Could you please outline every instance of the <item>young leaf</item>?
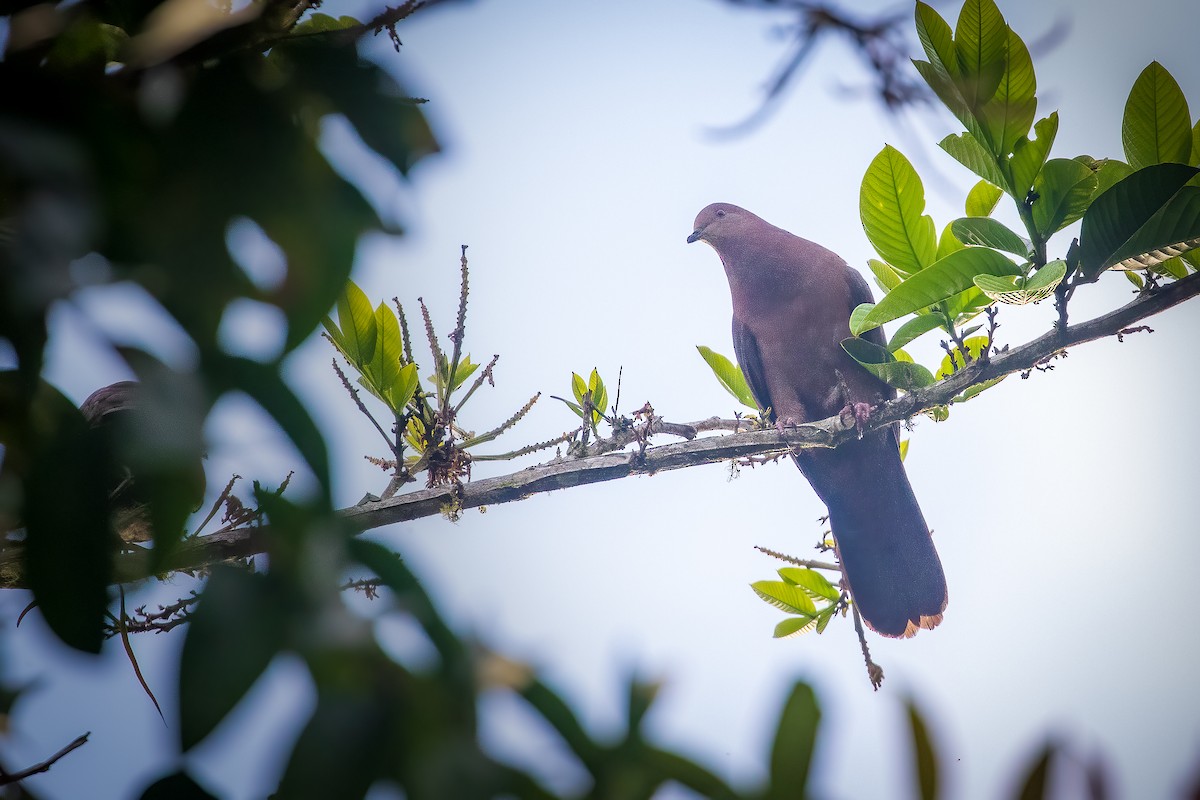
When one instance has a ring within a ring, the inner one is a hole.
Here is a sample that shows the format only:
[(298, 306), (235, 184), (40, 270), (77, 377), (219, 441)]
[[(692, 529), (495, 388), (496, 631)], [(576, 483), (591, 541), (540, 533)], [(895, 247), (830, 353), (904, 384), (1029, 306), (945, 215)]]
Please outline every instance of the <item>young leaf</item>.
[(1059, 122), (1057, 110), (1034, 124), (1035, 140), (1022, 137), (1013, 145), (1013, 154), (1008, 163), (1008, 170), (1015, 200), (1023, 201), (1033, 186), (1045, 163), (1057, 133)]
[(736, 399), (743, 405), (757, 411), (758, 407), (749, 388), (741, 369), (726, 357), (705, 346), (697, 346), (698, 351), (723, 387)]
[(991, 215), (1003, 194), (1003, 189), (985, 180), (980, 180), (968, 193), (965, 203), (965, 212), (968, 217), (986, 217)]
[(992, 153), (1001, 159), (1013, 152), (1018, 141), (1026, 137), (1034, 120), (1037, 104), (1036, 95), (1036, 80), (1031, 57), (1024, 43), (1014, 31), (1006, 30), (1007, 35), (1004, 46), (1004, 65), (1002, 77), (994, 96), (982, 106), (978, 114), (982, 126), (992, 144)]
[(400, 369), (391, 385), (386, 390), (388, 404), (397, 415), (402, 413), (404, 409), (415, 394), (419, 384), (418, 367), (414, 362), (405, 365)]
[(991, 217), (968, 217), (957, 219), (950, 224), (955, 237), (965, 245), (981, 246), (1002, 250), (1019, 256), (1023, 259), (1030, 259), (1031, 243)]
[(588, 387), (592, 394), (592, 405), (598, 415), (601, 416), (607, 411), (608, 406), (607, 391), (602, 381), (596, 368), (594, 368), (589, 378)]
[(1034, 184), (1034, 191), (1038, 196), (1032, 207), (1034, 223), (1039, 233), (1044, 237), (1048, 237), (1055, 232), (1081, 217), (1087, 209), (1097, 185), (1096, 175), (1089, 167), (1073, 159), (1052, 159), (1047, 161)]
[(935, 381), (928, 369), (914, 363), (900, 349), (895, 353), (868, 340), (855, 337), (851, 337), (841, 341), (842, 348), (853, 358), (867, 370), (888, 384), (902, 390), (910, 391), (930, 385)]
[(1137, 269), (1152, 266), (1200, 244), (1200, 188), (1186, 185), (1200, 172), (1197, 168), (1175, 163), (1165, 163), (1143, 168), (1113, 186), (1094, 200), (1084, 217), (1080, 235), (1080, 268), (1085, 276), (1092, 277), (1111, 267)]
[(973, 278), (980, 274), (1003, 275), (1021, 274), (1018, 266), (995, 250), (980, 248), (968, 248), (950, 254), (919, 273), (909, 278), (882, 299), (864, 320), (863, 330), (868, 330), (951, 297), (973, 286)]
[(940, 314), (933, 313), (929, 314), (921, 314), (907, 321), (896, 330), (888, 344), (888, 350), (893, 352), (905, 346), (929, 331), (939, 328), (943, 320)]
[(751, 587), (759, 597), (768, 603), (790, 614), (806, 615), (811, 616), (815, 614), (815, 605), (808, 594), (796, 586), (783, 581), (764, 581), (754, 582)]
[(344, 351), (352, 363), (361, 368), (373, 359), (377, 339), (376, 320), (369, 300), (363, 291), (352, 281), (348, 281), (344, 291), (337, 300), (338, 320), (343, 337)]
[(801, 635), (814, 629), (817, 624), (816, 616), (801, 615), (786, 618), (777, 624), (773, 633), (773, 638), (788, 638)]
[(939, 783), (937, 757), (925, 722), (915, 705), (909, 700), (907, 707), (910, 729), (912, 735), (916, 775), (918, 779), (919, 797), (923, 800), (937, 800)]
[(952, 157), (972, 172), (987, 182), (1013, 193), (1009, 182), (997, 166), (995, 158), (977, 138), (968, 131), (962, 134), (946, 136), (938, 145)]
[(841, 596), (840, 590), (835, 587), (819, 572), (812, 569), (795, 567), (783, 567), (777, 571), (786, 582), (799, 586), (814, 596), (836, 602)]
[[(935, 374), (936, 380), (941, 380), (965, 366), (961, 351), (956, 348), (951, 353), (944, 356), (939, 369)], [(966, 339), (964, 343), (972, 359), (977, 359), (989, 342), (988, 338), (984, 336), (977, 336)], [(950, 359), (953, 354), (953, 361)]]
[(995, 95), (1003, 77), (1005, 69), (1005, 58), (1008, 40), (1008, 28), (993, 0), (966, 0), (961, 11), (955, 30), (954, 40), (960, 75), (960, 91), (969, 106), (974, 109), (980, 108)]
[(868, 259), (868, 265), (872, 272), (877, 284), (882, 291), (886, 293), (901, 283), (903, 279), (895, 269), (885, 262), (874, 259)]
[(1127, 160), (1134, 169), (1169, 162), (1187, 164), (1190, 159), (1192, 147), (1191, 121), (1186, 99), (1177, 82), (1159, 62), (1154, 61), (1144, 69), (1134, 83), (1127, 100), (1122, 125), (1122, 140)]
[(935, 261), (936, 235), (933, 220), (924, 214), (925, 204), (924, 190), (919, 177), (909, 161), (896, 149), (888, 145), (873, 159), (863, 179), (860, 192), (860, 216), (868, 238), (882, 258), (902, 274), (914, 274)]
[(382, 301), (375, 309), (376, 332), (377, 336), (373, 357), (364, 372), (373, 393), (382, 398), (393, 385), (401, 369), (400, 362), (402, 347), (398, 322), (394, 312)]

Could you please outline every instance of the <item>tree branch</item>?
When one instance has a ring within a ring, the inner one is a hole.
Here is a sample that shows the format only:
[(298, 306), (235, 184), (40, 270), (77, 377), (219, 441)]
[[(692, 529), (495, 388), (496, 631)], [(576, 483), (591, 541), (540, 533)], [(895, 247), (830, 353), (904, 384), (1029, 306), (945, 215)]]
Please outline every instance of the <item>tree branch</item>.
[(87, 743), (91, 732), (87, 732), (75, 738), (75, 739), (46, 760), (15, 773), (4, 773), (0, 770), (0, 785), (7, 785), (15, 783), (36, 774), (47, 772), (59, 760), (71, 752)]
[[(854, 423), (833, 417), (780, 432), (773, 429), (700, 438), (641, 449), (603, 451), (637, 441), (634, 435), (627, 442), (618, 437), (593, 444), (593, 453), (581, 458), (562, 458), (514, 473), (460, 485), (452, 484), (419, 490), (375, 502), (365, 502), (339, 512), (357, 532), (438, 514), (515, 501), (545, 492), (618, 479), (808, 447), (833, 447), (856, 435)], [(1137, 298), (1117, 310), (1085, 322), (1048, 333), (1031, 342), (983, 360), (977, 360), (930, 387), (908, 393), (875, 409), (865, 429), (873, 430), (955, 401), (966, 389), (989, 380), (1034, 369), (1068, 347), (1121, 333), (1144, 319), (1200, 294), (1199, 272)], [(165, 565), (160, 565), (160, 572), (200, 569), (224, 561), (265, 553), (270, 527), (248, 527), (200, 536), (182, 542)], [(149, 578), (152, 574), (149, 551), (140, 548), (117, 559), (115, 581), (122, 583)], [(19, 553), (11, 549), (0, 556), (0, 588), (24, 587), (27, 583)], [(746, 427), (745, 421), (709, 419), (681, 426), (658, 422), (658, 429), (687, 437), (688, 432)]]

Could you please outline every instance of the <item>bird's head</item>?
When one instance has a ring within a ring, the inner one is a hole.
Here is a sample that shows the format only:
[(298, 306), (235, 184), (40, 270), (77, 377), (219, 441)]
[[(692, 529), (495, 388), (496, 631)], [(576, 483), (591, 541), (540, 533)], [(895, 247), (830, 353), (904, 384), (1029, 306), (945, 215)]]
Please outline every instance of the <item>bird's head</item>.
[(713, 203), (706, 207), (696, 216), (693, 233), (686, 238), (688, 243), (703, 240), (711, 245), (716, 246), (723, 236), (727, 235), (753, 216), (749, 211), (728, 203)]

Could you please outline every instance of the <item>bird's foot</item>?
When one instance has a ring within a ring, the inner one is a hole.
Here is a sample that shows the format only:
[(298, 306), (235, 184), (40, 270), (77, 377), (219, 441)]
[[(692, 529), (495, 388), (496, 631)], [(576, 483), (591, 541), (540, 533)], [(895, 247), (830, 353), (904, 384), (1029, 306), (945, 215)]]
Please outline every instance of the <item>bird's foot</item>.
[(799, 427), (800, 423), (801, 422), (792, 417), (788, 416), (788, 417), (776, 418), (775, 427), (778, 433), (784, 433), (786, 429)]
[(872, 407), (869, 403), (859, 402), (850, 402), (841, 412), (842, 419), (848, 424), (852, 422), (857, 430), (858, 438), (862, 438), (866, 424), (870, 421)]

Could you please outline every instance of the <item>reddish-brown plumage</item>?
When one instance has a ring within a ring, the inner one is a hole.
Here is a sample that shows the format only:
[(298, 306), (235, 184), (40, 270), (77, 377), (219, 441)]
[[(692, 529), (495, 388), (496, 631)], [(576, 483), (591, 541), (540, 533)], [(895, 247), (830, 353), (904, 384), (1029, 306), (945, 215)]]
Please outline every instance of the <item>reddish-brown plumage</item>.
[[(848, 318), (855, 305), (871, 301), (871, 291), (861, 276), (832, 251), (776, 227), (740, 207), (717, 202), (700, 211), (688, 242), (705, 241), (718, 252), (729, 280), (733, 309), (733, 337), (736, 354), (757, 401), (772, 410), (775, 421), (785, 425), (827, 418), (850, 406), (875, 405), (894, 396), (896, 392), (854, 362), (839, 345), (849, 335)], [(853, 598), (869, 627), (886, 636), (913, 636), (919, 628), (934, 628), (941, 620), (947, 597), (944, 575), (927, 527), (899, 457), (897, 431), (893, 425), (831, 450), (805, 449), (795, 454), (798, 465), (828, 509), (838, 552)], [(882, 332), (877, 329), (865, 337), (882, 344)]]

